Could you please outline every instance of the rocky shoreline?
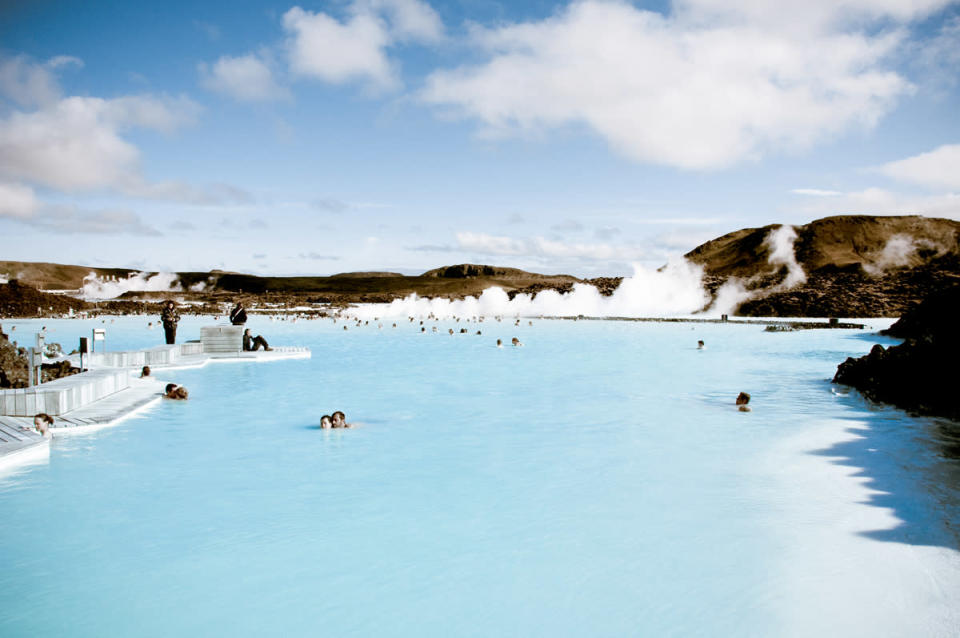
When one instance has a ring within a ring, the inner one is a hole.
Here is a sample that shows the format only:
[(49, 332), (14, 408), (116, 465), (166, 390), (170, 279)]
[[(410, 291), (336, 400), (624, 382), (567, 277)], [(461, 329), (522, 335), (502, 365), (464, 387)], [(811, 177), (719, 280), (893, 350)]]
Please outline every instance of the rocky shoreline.
[(888, 403), (915, 413), (960, 420), (960, 406), (955, 395), (957, 388), (956, 362), (960, 356), (960, 339), (957, 332), (957, 318), (960, 314), (960, 285), (930, 295), (921, 303), (907, 312), (883, 334), (904, 339), (904, 343), (886, 348), (878, 344), (873, 347), (868, 355), (858, 358), (849, 358), (839, 365), (833, 382), (853, 386), (871, 400)]

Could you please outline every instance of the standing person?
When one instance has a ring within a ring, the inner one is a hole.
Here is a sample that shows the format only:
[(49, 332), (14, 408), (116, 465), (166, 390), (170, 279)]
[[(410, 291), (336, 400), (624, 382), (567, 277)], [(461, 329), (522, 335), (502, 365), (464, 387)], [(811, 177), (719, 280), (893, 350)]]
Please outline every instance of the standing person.
[(164, 327), (167, 344), (174, 344), (175, 342), (177, 324), (180, 319), (180, 315), (173, 300), (168, 300), (166, 303), (161, 315), (161, 319)]
[(232, 325), (244, 325), (248, 319), (244, 308), (242, 302), (238, 301), (235, 307), (230, 311), (230, 320)]

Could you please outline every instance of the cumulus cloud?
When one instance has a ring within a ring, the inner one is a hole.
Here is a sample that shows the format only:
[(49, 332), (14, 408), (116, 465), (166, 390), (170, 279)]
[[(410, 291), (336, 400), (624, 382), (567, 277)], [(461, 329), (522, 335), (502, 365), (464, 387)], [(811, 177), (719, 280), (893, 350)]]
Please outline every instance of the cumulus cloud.
[(394, 88), (397, 84), (394, 71), (385, 50), (390, 41), (384, 25), (376, 17), (366, 14), (354, 15), (343, 23), (324, 13), (313, 13), (294, 6), (284, 15), (283, 24), (289, 35), (287, 43), (291, 69), (296, 74), (314, 77), (333, 84), (340, 84), (359, 79), (368, 81), (378, 88)]
[(418, 0), (358, 0), (351, 5), (345, 19), (341, 20), (322, 12), (315, 13), (295, 6), (283, 15), (283, 27), (287, 34), (285, 43), (291, 70), (294, 74), (318, 79), (333, 84), (361, 81), (376, 89), (393, 89), (400, 85), (396, 63), (389, 56), (388, 49), (400, 43), (411, 42), (434, 42), (442, 38), (442, 24), (436, 12), (427, 4)]
[[(138, 198), (195, 204), (242, 203), (253, 199), (244, 190), (224, 184), (197, 186), (175, 181), (150, 181), (141, 173), (139, 149), (127, 139), (128, 132), (136, 128), (170, 132), (194, 122), (199, 113), (199, 106), (187, 97), (149, 94), (104, 98), (85, 96), (63, 96), (55, 75), (56, 70), (82, 63), (74, 58), (58, 57), (41, 63), (19, 56), (11, 59), (0, 58), (0, 93), (19, 106), (6, 109), (0, 117), (0, 182), (6, 196), (0, 215), (25, 218), (34, 214), (41, 215), (34, 223), (42, 225), (57, 217), (57, 209), (37, 202), (33, 194), (34, 186), (68, 193), (96, 190), (107, 190)], [(63, 222), (86, 233), (111, 219), (123, 228), (143, 235), (156, 231), (138, 222), (139, 217), (114, 212), (88, 215), (84, 224), (74, 224), (70, 215)]]
[(355, 11), (366, 13), (384, 15), (387, 19), (392, 37), (397, 41), (437, 42), (443, 39), (443, 24), (435, 10), (428, 4), (419, 0), (361, 0), (355, 3)]
[[(698, 1), (681, 2), (666, 16), (621, 1), (583, 0), (542, 21), (474, 29), (473, 41), (485, 61), (431, 73), (419, 96), (424, 102), (453, 110), (454, 114), (479, 121), (484, 135), (502, 136), (570, 125), (585, 125), (628, 159), (689, 169), (717, 169), (774, 151), (801, 149), (853, 127), (872, 127), (912, 85), (884, 63), (905, 38), (901, 29), (877, 29), (871, 20), (912, 20), (943, 4), (946, 0), (832, 3), (821, 0), (782, 7), (782, 3)], [(850, 30), (850, 25), (866, 25), (861, 30)]]
[(0, 176), (67, 191), (115, 186), (139, 179), (139, 149), (122, 137), (122, 132), (133, 127), (169, 130), (192, 120), (198, 108), (190, 99), (147, 96), (130, 96), (112, 99), (89, 97), (68, 97), (31, 112), (14, 111), (0, 120)]
[(928, 152), (923, 153), (904, 159), (887, 163), (876, 169), (881, 173), (896, 180), (913, 183), (934, 189), (941, 188), (960, 191), (960, 144), (946, 144)]
[(246, 55), (236, 57), (222, 56), (211, 65), (200, 63), (198, 69), (203, 86), (211, 90), (245, 101), (269, 101), (290, 98), (289, 90), (279, 85), (276, 80), (270, 57), (267, 53), (250, 53)]
[(55, 72), (59, 69), (69, 65), (82, 66), (82, 60), (68, 56), (57, 56), (44, 63), (36, 63), (24, 54), (14, 57), (0, 60), (0, 94), (22, 107), (34, 107), (54, 102), (62, 96)]
[(28, 218), (33, 215), (38, 205), (33, 189), (27, 186), (19, 184), (8, 184), (0, 183), (0, 217), (11, 217), (17, 219)]

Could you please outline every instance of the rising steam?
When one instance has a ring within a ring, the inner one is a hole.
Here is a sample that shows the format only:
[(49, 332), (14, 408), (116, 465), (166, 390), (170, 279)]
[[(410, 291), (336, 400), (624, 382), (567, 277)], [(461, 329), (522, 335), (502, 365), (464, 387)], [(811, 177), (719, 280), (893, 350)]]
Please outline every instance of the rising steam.
[(769, 263), (776, 266), (785, 266), (787, 270), (787, 275), (784, 281), (777, 286), (777, 290), (786, 290), (806, 281), (806, 274), (796, 259), (794, 247), (794, 243), (797, 238), (797, 234), (794, 228), (788, 225), (782, 225), (769, 233), (764, 241), (770, 252), (768, 259)]
[[(700, 311), (710, 303), (711, 297), (702, 284), (703, 268), (682, 258), (672, 259), (663, 269), (651, 270), (635, 264), (633, 276), (624, 279), (612, 296), (604, 296), (593, 286), (586, 284), (575, 284), (571, 293), (562, 293), (552, 290), (544, 290), (533, 296), (521, 293), (511, 300), (505, 291), (496, 287), (487, 289), (478, 297), (468, 297), (462, 300), (428, 299), (412, 295), (388, 304), (367, 304), (351, 309), (350, 314), (359, 318), (369, 319), (375, 317), (424, 317), (432, 315), (438, 318), (486, 316), (542, 316), (637, 317), (662, 317), (691, 315)], [(732, 312), (732, 308), (721, 307), (714, 303), (709, 313), (718, 315), (724, 312)]]
[(112, 299), (131, 291), (142, 292), (146, 291), (161, 292), (183, 292), (178, 276), (174, 273), (156, 273), (151, 276), (147, 273), (140, 272), (132, 274), (127, 278), (120, 278), (107, 276), (102, 279), (92, 272), (84, 278), (81, 293), (84, 298), (93, 299)]

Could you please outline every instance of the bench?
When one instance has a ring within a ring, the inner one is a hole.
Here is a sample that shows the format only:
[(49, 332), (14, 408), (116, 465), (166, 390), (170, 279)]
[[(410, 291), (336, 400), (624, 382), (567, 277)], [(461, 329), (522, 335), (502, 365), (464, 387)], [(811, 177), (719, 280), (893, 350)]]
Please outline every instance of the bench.
[(53, 416), (62, 415), (78, 408), (85, 406), (129, 387), (129, 372), (123, 369), (103, 368), (65, 377), (37, 386), (22, 389), (0, 390), (0, 414), (7, 416), (16, 416), (31, 417), (37, 413), (44, 412)]
[(205, 326), (201, 327), (201, 341), (203, 353), (218, 354), (238, 354), (242, 352), (242, 338), (244, 330), (244, 326), (236, 326), (223, 324), (214, 326)]

